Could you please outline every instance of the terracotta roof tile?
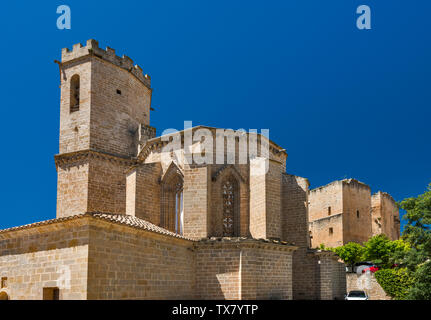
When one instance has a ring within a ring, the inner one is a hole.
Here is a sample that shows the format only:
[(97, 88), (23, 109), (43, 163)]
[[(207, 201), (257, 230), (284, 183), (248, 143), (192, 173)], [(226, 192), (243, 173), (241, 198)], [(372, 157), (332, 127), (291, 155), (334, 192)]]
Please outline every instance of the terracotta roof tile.
[(30, 224), (14, 227), (6, 229), (0, 230), (0, 233), (4, 233), (14, 231), (28, 229), (35, 227), (53, 224), (57, 223), (85, 217), (91, 217), (122, 225), (124, 225), (139, 229), (146, 230), (161, 234), (168, 235), (173, 237), (182, 239), (191, 240), (191, 239), (175, 233), (163, 228), (153, 224), (147, 221), (133, 216), (127, 215), (106, 213), (96, 212), (86, 212), (88, 213), (81, 214), (65, 217), (47, 220)]

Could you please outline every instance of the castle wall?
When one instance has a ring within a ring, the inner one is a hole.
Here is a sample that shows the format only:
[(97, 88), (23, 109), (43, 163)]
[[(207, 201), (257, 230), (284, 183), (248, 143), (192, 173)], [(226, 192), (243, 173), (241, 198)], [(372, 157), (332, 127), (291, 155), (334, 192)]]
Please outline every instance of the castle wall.
[(389, 239), (394, 240), (399, 239), (400, 235), (399, 209), (395, 201), (388, 193), (379, 192), (371, 196), (372, 206), (372, 231), (373, 235), (383, 234), (387, 235)]
[(192, 248), (193, 242), (185, 240), (119, 225), (113, 225), (104, 221), (92, 221), (90, 229), (89, 263), (88, 274), (88, 299), (195, 299), (195, 256)]
[(353, 179), (346, 179), (339, 181), (335, 181), (325, 186), (320, 187), (310, 191), (309, 196), (309, 227), (311, 239), (311, 245), (314, 249), (322, 244), (328, 247), (335, 247), (351, 242), (362, 243), (368, 240), (372, 235), (371, 202), (371, 195), (369, 186)]
[(344, 245), (344, 237), (343, 235), (344, 231), (343, 214), (336, 214), (323, 218), (313, 221), (309, 225), (311, 240), (311, 248), (318, 248), (322, 243), (327, 247), (333, 248)]
[(309, 191), (309, 220), (310, 222), (333, 215), (343, 213), (343, 202), (342, 185), (342, 181), (335, 181), (325, 186), (323, 186)]
[(43, 300), (43, 288), (59, 287), (60, 300), (79, 300), (87, 298), (88, 241), (89, 229), (82, 220), (74, 220), (56, 225), (43, 225), (30, 229), (11, 231), (4, 233), (0, 233), (0, 278), (7, 277), (7, 287), (0, 290), (6, 292), (11, 300)]
[(371, 215), (371, 194), (369, 186), (352, 179), (343, 182), (343, 239), (344, 243), (353, 242), (362, 243), (366, 241), (372, 236)]

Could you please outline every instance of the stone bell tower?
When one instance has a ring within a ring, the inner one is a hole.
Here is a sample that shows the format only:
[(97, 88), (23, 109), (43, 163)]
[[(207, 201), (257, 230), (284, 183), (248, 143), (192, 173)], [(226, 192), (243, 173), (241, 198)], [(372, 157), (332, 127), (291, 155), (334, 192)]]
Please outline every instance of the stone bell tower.
[(126, 56), (118, 57), (112, 48), (100, 49), (96, 40), (88, 40), (85, 47), (80, 44), (74, 45), (72, 51), (66, 48), (62, 49), (62, 59), (59, 63), (61, 83), (59, 154), (55, 158), (58, 175), (57, 196), (57, 218), (93, 211), (125, 214), (126, 189), (125, 191), (126, 178), (124, 173), (125, 169), (134, 164), (137, 153), (146, 140), (155, 136), (155, 128), (149, 127), (152, 89), (150, 77), (143, 74), (142, 69)]

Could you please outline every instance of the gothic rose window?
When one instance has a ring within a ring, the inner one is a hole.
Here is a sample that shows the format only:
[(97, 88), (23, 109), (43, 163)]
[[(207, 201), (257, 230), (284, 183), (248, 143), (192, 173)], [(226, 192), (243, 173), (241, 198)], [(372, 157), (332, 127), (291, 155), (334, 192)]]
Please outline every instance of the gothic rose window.
[(237, 184), (235, 180), (231, 177), (225, 181), (222, 185), (223, 211), (223, 236), (230, 237), (238, 235), (238, 212), (237, 208), (238, 204), (237, 193)]

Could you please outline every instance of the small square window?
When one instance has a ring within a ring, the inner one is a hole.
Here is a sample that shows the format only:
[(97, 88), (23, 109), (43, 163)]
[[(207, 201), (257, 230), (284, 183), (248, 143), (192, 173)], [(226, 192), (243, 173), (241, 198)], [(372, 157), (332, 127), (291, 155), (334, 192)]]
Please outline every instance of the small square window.
[(117, 89), (116, 92), (117, 94), (121, 95), (122, 94), (121, 90)]
[(1, 280), (1, 288), (6, 288), (7, 286), (7, 277), (2, 277)]
[(43, 300), (59, 300), (59, 289), (55, 287), (51, 287), (53, 288), (43, 288)]

